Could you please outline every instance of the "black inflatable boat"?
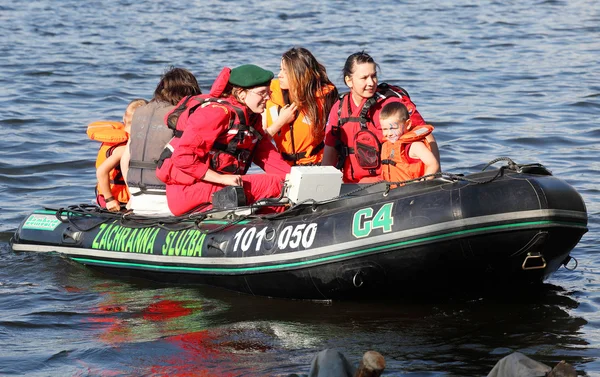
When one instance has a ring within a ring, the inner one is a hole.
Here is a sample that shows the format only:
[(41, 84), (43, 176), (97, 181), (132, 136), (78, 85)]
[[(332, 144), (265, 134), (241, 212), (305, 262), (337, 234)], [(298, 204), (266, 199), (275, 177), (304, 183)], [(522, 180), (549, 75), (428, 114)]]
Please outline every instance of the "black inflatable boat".
[(569, 254), (587, 230), (587, 212), (582, 198), (573, 187), (553, 175), (541, 164), (518, 165), (509, 160), (509, 165), (468, 175), (443, 174), (432, 180), (409, 183), (396, 188), (385, 183), (362, 185), (342, 185), (340, 195), (326, 200), (305, 200), (287, 205), (283, 213), (259, 215), (254, 207), (223, 209), (176, 218), (150, 218), (126, 214), (112, 214), (95, 207), (82, 205), (56, 209), (46, 208), (34, 211), (20, 225), (11, 242), (14, 251), (58, 252), (88, 266), (119, 275), (137, 276), (165, 282), (207, 284), (250, 294), (301, 299), (328, 299), (399, 295), (414, 290), (433, 290), (461, 285), (480, 286), (487, 282), (518, 284), (540, 283), (570, 259)]

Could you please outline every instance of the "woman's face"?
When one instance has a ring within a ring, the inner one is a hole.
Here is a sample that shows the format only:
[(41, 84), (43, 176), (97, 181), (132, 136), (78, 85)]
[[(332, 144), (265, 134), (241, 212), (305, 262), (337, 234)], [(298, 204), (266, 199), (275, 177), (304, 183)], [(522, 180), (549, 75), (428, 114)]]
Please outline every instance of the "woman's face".
[(255, 87), (244, 91), (245, 95), (244, 102), (251, 111), (255, 113), (262, 113), (266, 106), (267, 101), (270, 97), (271, 92), (269, 86), (261, 86), (259, 87)]
[(376, 67), (375, 63), (363, 63), (355, 65), (355, 69), (351, 75), (345, 77), (345, 83), (350, 88), (353, 95), (363, 98), (372, 98), (377, 89), (377, 83), (378, 83)]
[(287, 69), (283, 59), (282, 59), (280, 63), (280, 71), (278, 75), (279, 82), (280, 86), (280, 88), (285, 90), (289, 90), (289, 86)]

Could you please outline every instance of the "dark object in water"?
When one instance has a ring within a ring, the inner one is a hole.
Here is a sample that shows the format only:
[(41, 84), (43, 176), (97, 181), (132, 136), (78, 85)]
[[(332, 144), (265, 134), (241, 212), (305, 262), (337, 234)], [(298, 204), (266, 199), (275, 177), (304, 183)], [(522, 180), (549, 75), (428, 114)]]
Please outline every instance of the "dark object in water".
[(317, 353), (311, 362), (311, 366), (308, 375), (304, 374), (291, 374), (286, 377), (380, 377), (385, 368), (385, 359), (381, 354), (375, 351), (366, 351), (359, 364), (358, 368), (354, 367), (341, 352), (333, 349), (326, 349)]
[(577, 375), (576, 371), (573, 366), (565, 362), (564, 360), (560, 362), (553, 368), (532, 359), (519, 352), (514, 352), (498, 361), (490, 372), (487, 377), (576, 377)]

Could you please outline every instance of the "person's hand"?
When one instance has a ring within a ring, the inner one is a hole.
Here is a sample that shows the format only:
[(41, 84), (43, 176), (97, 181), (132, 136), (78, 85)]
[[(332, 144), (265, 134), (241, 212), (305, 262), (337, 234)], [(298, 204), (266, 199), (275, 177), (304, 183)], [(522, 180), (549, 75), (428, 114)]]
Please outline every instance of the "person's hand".
[(239, 175), (224, 174), (220, 177), (221, 181), (220, 183), (227, 186), (242, 186), (242, 179), (240, 175)]
[(279, 115), (279, 120), (283, 123), (281, 124), (286, 124), (290, 123), (295, 120), (297, 110), (298, 110), (296, 105), (297, 104), (294, 103), (283, 106), (280, 110)]
[(119, 201), (113, 199), (113, 200), (110, 201), (106, 203), (106, 208), (111, 212), (119, 212), (120, 210), (120, 205)]

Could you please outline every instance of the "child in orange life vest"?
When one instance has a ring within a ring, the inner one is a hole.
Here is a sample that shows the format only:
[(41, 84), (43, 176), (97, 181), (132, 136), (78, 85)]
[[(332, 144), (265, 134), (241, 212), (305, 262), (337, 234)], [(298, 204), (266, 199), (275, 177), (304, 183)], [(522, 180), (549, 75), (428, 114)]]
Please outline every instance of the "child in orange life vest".
[[(126, 147), (126, 142), (129, 136), (133, 114), (136, 109), (148, 103), (145, 99), (135, 99), (130, 102), (127, 107), (123, 119), (123, 127), (120, 131), (124, 131), (125, 140), (110, 146), (105, 152), (102, 146), (98, 154), (96, 175), (98, 183), (97, 187), (98, 191), (98, 204), (112, 212), (117, 212), (121, 209), (121, 204), (126, 204), (129, 199), (129, 193), (124, 181), (120, 166), (120, 161)], [(104, 140), (99, 140), (103, 142), (103, 146), (108, 143)]]
[(436, 173), (439, 169), (439, 163), (429, 146), (426, 137), (433, 131), (433, 127), (428, 125), (417, 126), (407, 132), (411, 124), (410, 116), (405, 105), (399, 102), (390, 102), (383, 107), (380, 114), (380, 122), (383, 135), (385, 139), (381, 149), (382, 171), (382, 179), (391, 182), (398, 182), (418, 178), (430, 174)]

